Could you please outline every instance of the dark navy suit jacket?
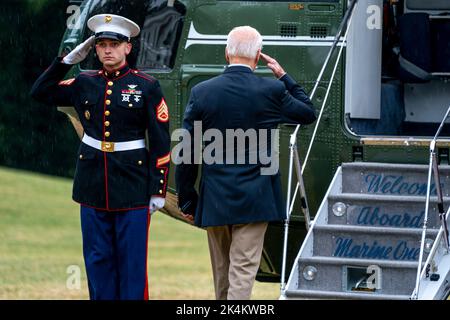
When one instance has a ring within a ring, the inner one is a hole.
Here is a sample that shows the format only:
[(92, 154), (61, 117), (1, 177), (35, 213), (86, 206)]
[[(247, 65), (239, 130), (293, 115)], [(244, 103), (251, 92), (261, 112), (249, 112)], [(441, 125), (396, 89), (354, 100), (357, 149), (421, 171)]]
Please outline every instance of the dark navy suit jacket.
[[(190, 98), (185, 111), (183, 126), (194, 138), (194, 121), (201, 121), (203, 133), (209, 129), (216, 129), (222, 133), (224, 146), (227, 129), (241, 129), (246, 132), (250, 129), (276, 129), (280, 123), (309, 124), (315, 121), (316, 117), (312, 104), (302, 88), (288, 75), (285, 75), (279, 80), (256, 76), (251, 69), (244, 66), (232, 66), (227, 68), (223, 74), (199, 84), (192, 89)], [(249, 154), (254, 151), (250, 145), (245, 148), (246, 164), (226, 163), (226, 154), (233, 150), (235, 159), (240, 150), (235, 147), (231, 150), (225, 146), (222, 151), (217, 149), (212, 154), (218, 156), (223, 151), (223, 163), (202, 163), (199, 193), (195, 189), (195, 184), (198, 173), (198, 165), (182, 163), (176, 168), (176, 181), (179, 200), (179, 206), (184, 213), (195, 215), (195, 224), (202, 227), (238, 224), (257, 222), (283, 220), (285, 215), (279, 172), (272, 175), (261, 175), (261, 168), (265, 166), (259, 161), (255, 163), (250, 161)], [(206, 141), (205, 148), (209, 145)]]

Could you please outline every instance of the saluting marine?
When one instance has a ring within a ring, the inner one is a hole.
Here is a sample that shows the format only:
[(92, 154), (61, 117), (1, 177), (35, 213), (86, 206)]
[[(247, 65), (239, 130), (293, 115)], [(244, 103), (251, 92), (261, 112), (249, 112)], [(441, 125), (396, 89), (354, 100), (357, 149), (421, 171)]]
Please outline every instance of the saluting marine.
[[(147, 262), (147, 242), (151, 214), (164, 206), (169, 171), (170, 155), (169, 112), (159, 82), (154, 78), (140, 71), (131, 69), (125, 60), (132, 48), (130, 38), (138, 35), (141, 29), (131, 20), (113, 14), (100, 14), (89, 19), (87, 25), (95, 34), (77, 47), (65, 57), (58, 57), (34, 84), (31, 93), (34, 98), (49, 105), (74, 106), (84, 129), (84, 135), (80, 146), (73, 187), (73, 199), (81, 205), (81, 221), (83, 240), (83, 250), (91, 299), (148, 299)], [(103, 70), (83, 72), (73, 79), (62, 80), (73, 65), (85, 59), (94, 43), (99, 60), (103, 65)], [(149, 151), (145, 145), (145, 135), (148, 129)]]

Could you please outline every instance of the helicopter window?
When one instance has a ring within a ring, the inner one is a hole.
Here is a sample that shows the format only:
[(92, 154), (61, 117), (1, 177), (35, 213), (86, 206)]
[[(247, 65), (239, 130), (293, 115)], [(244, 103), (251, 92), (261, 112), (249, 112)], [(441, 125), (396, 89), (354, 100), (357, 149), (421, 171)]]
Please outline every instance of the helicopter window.
[[(127, 59), (129, 64), (133, 68), (138, 68), (143, 70), (147, 70), (167, 72), (172, 70), (175, 64), (176, 56), (186, 10), (185, 6), (179, 0), (111, 0), (109, 1), (99, 0), (92, 1), (88, 18), (97, 14), (106, 13), (110, 13), (120, 15), (128, 18), (137, 23), (141, 29), (139, 36), (131, 40), (133, 48)], [(93, 51), (88, 58), (81, 65), (82, 69), (88, 70), (99, 69), (101, 66)], [(85, 27), (85, 39), (91, 35), (91, 31)]]
[[(346, 73), (345, 116), (347, 127), (354, 133), (358, 135), (409, 136), (433, 136), (448, 107), (450, 99), (450, 9), (450, 0), (432, 0), (428, 1), (410, 0), (391, 1), (387, 0), (376, 0), (378, 5), (383, 6), (382, 28), (371, 30), (365, 28), (365, 11), (357, 11), (353, 20), (347, 48)], [(450, 137), (450, 124), (445, 124), (442, 134)], [(360, 0), (366, 3), (373, 0)]]

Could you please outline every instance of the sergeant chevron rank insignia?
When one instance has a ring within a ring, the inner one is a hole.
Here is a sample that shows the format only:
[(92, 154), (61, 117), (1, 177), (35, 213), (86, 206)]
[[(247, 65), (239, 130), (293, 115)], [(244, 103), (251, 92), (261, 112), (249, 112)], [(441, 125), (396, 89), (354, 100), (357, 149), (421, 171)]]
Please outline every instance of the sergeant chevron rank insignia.
[(158, 121), (163, 122), (167, 122), (169, 119), (169, 113), (168, 108), (164, 99), (165, 98), (163, 98), (157, 108), (156, 111)]

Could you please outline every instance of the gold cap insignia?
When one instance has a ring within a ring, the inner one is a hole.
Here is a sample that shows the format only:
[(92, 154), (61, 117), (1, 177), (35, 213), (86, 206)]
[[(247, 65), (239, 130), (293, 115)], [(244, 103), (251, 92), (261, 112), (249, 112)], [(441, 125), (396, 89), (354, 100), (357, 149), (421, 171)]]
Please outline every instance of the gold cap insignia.
[(105, 23), (110, 23), (112, 21), (112, 17), (110, 16), (106, 16), (105, 19)]
[(87, 109), (84, 114), (86, 119), (89, 120), (91, 116), (89, 111)]

